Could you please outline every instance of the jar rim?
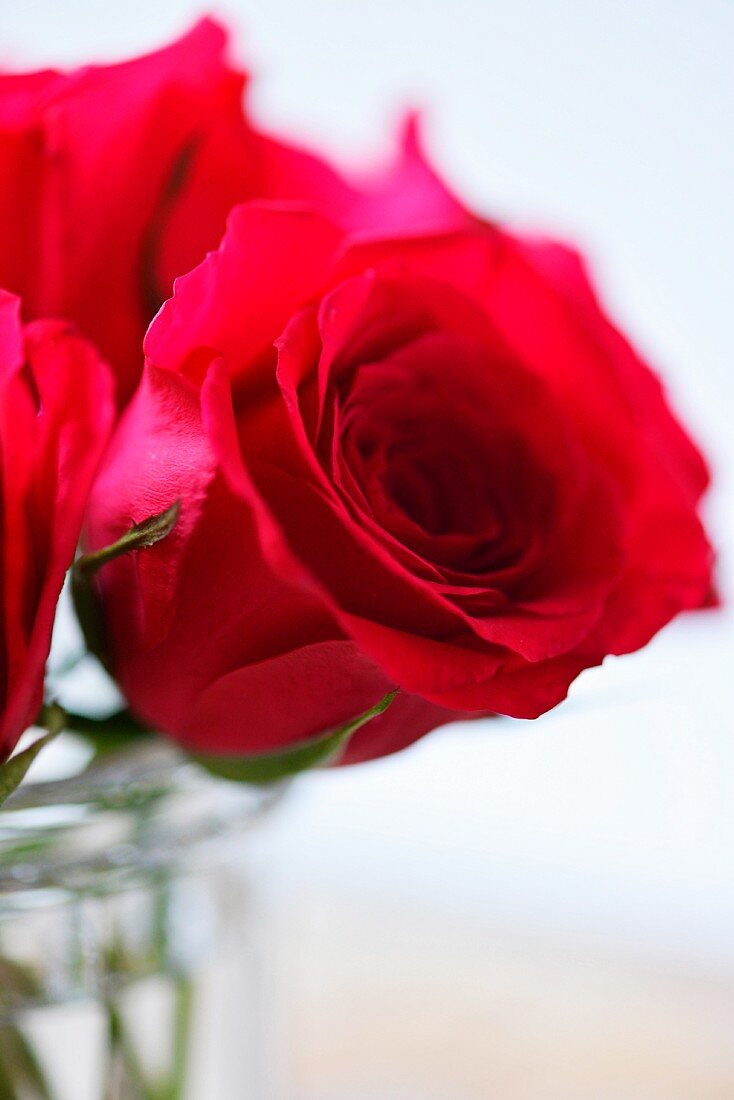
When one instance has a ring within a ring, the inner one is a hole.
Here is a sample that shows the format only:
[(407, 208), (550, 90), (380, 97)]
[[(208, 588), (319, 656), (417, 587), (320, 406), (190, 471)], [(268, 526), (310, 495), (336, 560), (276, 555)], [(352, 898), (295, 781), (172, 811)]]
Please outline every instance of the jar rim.
[(184, 856), (191, 846), (220, 835), (226, 830), (252, 827), (282, 795), (286, 785), (258, 786), (235, 783), (212, 777), (168, 741), (144, 737), (117, 749), (79, 759), (79, 768), (58, 778), (40, 778), (20, 785), (0, 811), (0, 891), (56, 886), (66, 887), (79, 880), (141, 867), (167, 864)]
[(71, 801), (86, 803), (115, 789), (134, 795), (135, 791), (163, 782), (169, 783), (190, 763), (173, 743), (157, 737), (141, 737), (98, 753), (73, 731), (65, 732), (53, 743), (44, 749), (42, 763), (46, 764), (53, 753), (56, 757), (51, 775), (46, 770), (38, 774), (37, 767), (41, 760), (34, 762), (27, 777), (7, 800), (6, 807), (10, 811)]

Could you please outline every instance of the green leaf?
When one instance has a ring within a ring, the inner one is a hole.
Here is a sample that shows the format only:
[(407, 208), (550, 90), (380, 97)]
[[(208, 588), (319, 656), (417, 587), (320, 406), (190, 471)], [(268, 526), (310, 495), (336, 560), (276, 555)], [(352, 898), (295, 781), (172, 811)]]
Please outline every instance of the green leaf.
[(48, 732), (39, 738), (27, 748), (4, 762), (0, 767), (0, 807), (21, 783), (30, 767), (42, 749), (56, 737), (65, 726), (66, 717), (63, 711), (53, 703), (51, 706), (43, 708), (40, 721), (47, 727)]
[(93, 574), (104, 564), (132, 551), (150, 547), (170, 534), (178, 519), (180, 511), (180, 501), (175, 501), (171, 506), (161, 512), (135, 524), (114, 543), (78, 558), (73, 567), (76, 573), (83, 576)]
[(133, 740), (140, 740), (152, 736), (153, 732), (136, 720), (128, 710), (122, 709), (104, 718), (94, 718), (73, 712), (67, 711), (67, 728), (70, 732), (81, 734), (94, 748), (97, 755), (119, 749)]
[(224, 779), (257, 784), (268, 783), (294, 775), (305, 770), (332, 762), (344, 748), (354, 733), (372, 719), (385, 712), (391, 704), (397, 693), (393, 690), (368, 711), (338, 729), (318, 738), (289, 747), (274, 753), (266, 753), (245, 757), (192, 754), (192, 758), (211, 773)]

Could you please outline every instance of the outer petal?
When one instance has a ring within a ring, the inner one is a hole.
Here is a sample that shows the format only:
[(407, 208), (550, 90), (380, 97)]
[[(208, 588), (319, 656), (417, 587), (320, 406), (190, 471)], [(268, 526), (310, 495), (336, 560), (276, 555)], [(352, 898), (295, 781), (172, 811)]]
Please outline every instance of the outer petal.
[(553, 241), (518, 240), (518, 247), (539, 274), (547, 280), (577, 314), (580, 322), (595, 331), (602, 347), (613, 361), (620, 380), (636, 411), (639, 430), (650, 435), (658, 461), (671, 470), (681, 486), (689, 492), (692, 501), (696, 504), (709, 482), (710, 476), (705, 459), (673, 413), (659, 378), (653, 373), (627, 339), (605, 314), (583, 258), (576, 251), (561, 243)]
[(216, 680), (202, 692), (178, 733), (180, 740), (188, 747), (199, 751), (232, 754), (270, 750), (320, 735), (347, 722), (370, 708), (392, 688), (391, 683), (350, 639), (331, 639), (301, 645), (242, 666)]
[[(549, 378), (575, 417), (582, 437), (617, 479), (623, 491), (627, 521), (627, 567), (594, 636), (602, 652), (625, 653), (642, 646), (678, 612), (703, 605), (710, 591), (713, 554), (695, 509), (709, 479), (702, 456), (671, 411), (660, 381), (603, 313), (579, 259), (560, 246), (532, 245), (508, 239), (489, 299), (489, 309), (520, 354)], [(539, 319), (536, 326), (527, 325), (528, 311)]]
[(350, 228), (380, 234), (424, 233), (439, 230), (445, 231), (473, 224), (476, 218), (444, 183), (428, 160), (423, 150), (419, 115), (412, 111), (404, 120), (400, 136), (398, 156), (388, 170), (361, 181), (358, 188), (358, 199), (345, 219)]
[(42, 694), (44, 665), (49, 651), (55, 607), (67, 569), (74, 555), (87, 494), (113, 420), (112, 377), (93, 349), (60, 322), (35, 322), (21, 334), (18, 300), (4, 294), (0, 298), (0, 451), (2, 466), (2, 528), (3, 574), (2, 601), (3, 712), (0, 727), (0, 758), (10, 753), (20, 734), (36, 717)]
[[(341, 231), (323, 216), (307, 208), (295, 205), (251, 203), (233, 209), (220, 247), (191, 272), (176, 281), (174, 296), (166, 303), (151, 326), (145, 340), (146, 355), (158, 366), (201, 379), (201, 348), (221, 354), (234, 381), (248, 386), (262, 357), (268, 358), (267, 366), (273, 366), (272, 346), (292, 313), (321, 291), (331, 262), (342, 237)], [(272, 380), (272, 369), (264, 372)]]
[(23, 76), (0, 75), (0, 242), (0, 286), (9, 288), (22, 296), (25, 309), (36, 315), (40, 306), (39, 270), (46, 245), (42, 212), (46, 150), (41, 117), (43, 106), (63, 82), (61, 75), (50, 70)]
[(338, 173), (322, 160), (290, 143), (281, 142), (265, 134), (258, 134), (253, 141), (253, 158), (259, 177), (259, 194), (266, 198), (311, 201), (349, 231), (383, 235), (393, 233), (400, 234), (452, 229), (473, 224), (474, 218), (441, 180), (426, 158), (421, 145), (418, 116), (412, 112), (403, 122), (397, 156), (387, 167), (349, 179)]
[(535, 718), (558, 704), (566, 697), (570, 684), (583, 669), (600, 663), (604, 654), (597, 652), (576, 652), (542, 661), (532, 662), (496, 647), (468, 648), (458, 642), (421, 638), (411, 634), (352, 616), (345, 616), (345, 624), (366, 653), (400, 683), (406, 694), (418, 696), (456, 717), (501, 714), (517, 718)]
[[(122, 564), (118, 571), (129, 575), (130, 589), (119, 612), (125, 619), (134, 618), (137, 644), (147, 648), (167, 634), (174, 616), (177, 584), (190, 537), (198, 523), (216, 472), (216, 462), (202, 428), (198, 388), (181, 377), (148, 364), (138, 391), (122, 417), (108, 449), (92, 493), (84, 534), (85, 549), (94, 550), (116, 541), (130, 526), (162, 511), (178, 501), (181, 507), (176, 525), (159, 550), (154, 547), (134, 558), (134, 567)], [(106, 566), (103, 587), (107, 574), (114, 571)]]
[(57, 250), (55, 270), (49, 265), (43, 308), (74, 318), (116, 365), (122, 398), (128, 396), (141, 371), (140, 343), (146, 324), (169, 288), (158, 285), (155, 255), (160, 225), (172, 193), (181, 186), (201, 133), (221, 124), (222, 117), (238, 119), (242, 79), (223, 64), (224, 31), (206, 19), (179, 41), (154, 54), (115, 66), (85, 69), (74, 75), (45, 117), (49, 154), (55, 168), (53, 194), (49, 195)]
[(352, 178), (341, 173), (314, 152), (277, 138), (241, 119), (236, 124), (223, 111), (221, 119), (202, 136), (188, 161), (185, 182), (166, 205), (165, 216), (161, 218), (157, 266), (160, 286), (171, 286), (175, 277), (189, 270), (216, 243), (223, 230), (226, 215), (235, 204), (256, 200), (308, 203), (349, 231), (368, 234), (403, 233), (464, 227), (475, 220), (439, 178), (422, 152), (416, 116), (410, 115), (404, 123), (396, 156), (386, 168)]
[[(159, 51), (118, 65), (88, 67), (67, 75), (37, 73), (29, 77), (0, 77), (0, 218), (8, 217), (10, 246), (0, 268), (12, 289), (23, 292), (25, 307), (32, 315), (66, 316), (97, 342), (116, 369), (120, 399), (128, 398), (142, 371), (140, 345), (147, 323), (171, 287), (160, 282), (159, 241), (176, 191), (182, 187), (203, 142), (226, 134), (234, 161), (244, 126), (240, 103), (243, 78), (224, 63), (225, 32), (210, 20), (203, 20), (180, 40)], [(185, 254), (189, 265), (215, 244), (234, 195), (226, 194), (223, 206), (213, 196), (199, 217), (205, 239), (198, 232)]]

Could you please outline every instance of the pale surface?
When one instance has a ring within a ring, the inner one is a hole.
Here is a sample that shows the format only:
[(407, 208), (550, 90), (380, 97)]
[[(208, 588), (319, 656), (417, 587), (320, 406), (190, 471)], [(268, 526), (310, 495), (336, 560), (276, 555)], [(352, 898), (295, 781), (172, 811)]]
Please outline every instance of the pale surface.
[(299, 896), (298, 917), (283, 915), (279, 928), (279, 1016), (273, 1052), (277, 1078), (272, 1100), (556, 1100), (729, 1100), (734, 1094), (734, 985), (713, 976), (652, 965), (644, 959), (574, 942), (473, 921), (385, 907), (371, 898), (303, 894)]

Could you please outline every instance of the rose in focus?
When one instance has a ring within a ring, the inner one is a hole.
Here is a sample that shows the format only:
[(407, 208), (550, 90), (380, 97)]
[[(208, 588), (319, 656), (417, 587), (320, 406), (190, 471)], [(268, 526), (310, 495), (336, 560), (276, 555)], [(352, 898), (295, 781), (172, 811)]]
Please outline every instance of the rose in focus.
[(220, 249), (182, 279), (147, 334), (144, 380), (116, 432), (91, 495), (84, 538), (88, 551), (113, 543), (131, 525), (180, 500), (180, 518), (170, 536), (143, 552), (110, 562), (96, 576), (107, 632), (107, 658), (135, 714), (196, 752), (254, 754), (302, 742), (353, 718), (399, 687), (393, 706), (354, 735), (343, 759), (360, 760), (393, 751), (452, 718), (492, 713), (532, 718), (556, 705), (581, 670), (641, 646), (677, 612), (701, 605), (710, 590), (712, 553), (696, 511), (708, 474), (700, 454), (672, 413), (656, 378), (604, 313), (578, 256), (559, 244), (521, 239), (494, 225), (475, 225), (447, 232), (357, 239), (311, 208), (250, 203), (233, 211)]
[(63, 323), (39, 321), (22, 328), (19, 302), (16, 298), (0, 290), (0, 478), (2, 566), (0, 664), (2, 691), (0, 734), (0, 763), (11, 753), (23, 731), (37, 719), (43, 696), (43, 680), (57, 602), (66, 573), (75, 553), (86, 497), (113, 420), (113, 379), (93, 349)]
[(389, 171), (350, 183), (315, 155), (278, 140), (254, 126), (243, 109), (244, 76), (225, 61), (226, 33), (210, 20), (202, 20), (187, 36), (154, 53), (115, 65), (90, 66), (68, 73), (49, 71), (0, 77), (0, 285), (22, 296), (27, 317), (61, 316), (72, 321), (95, 343), (116, 371), (119, 402), (127, 401), (141, 376), (143, 333), (162, 301), (170, 295), (175, 277), (193, 268), (219, 240), (233, 204), (255, 198), (313, 200), (351, 230), (375, 226), (404, 230), (449, 224), (466, 217), (457, 201), (441, 185), (420, 154), (413, 124), (407, 124), (402, 151)]

